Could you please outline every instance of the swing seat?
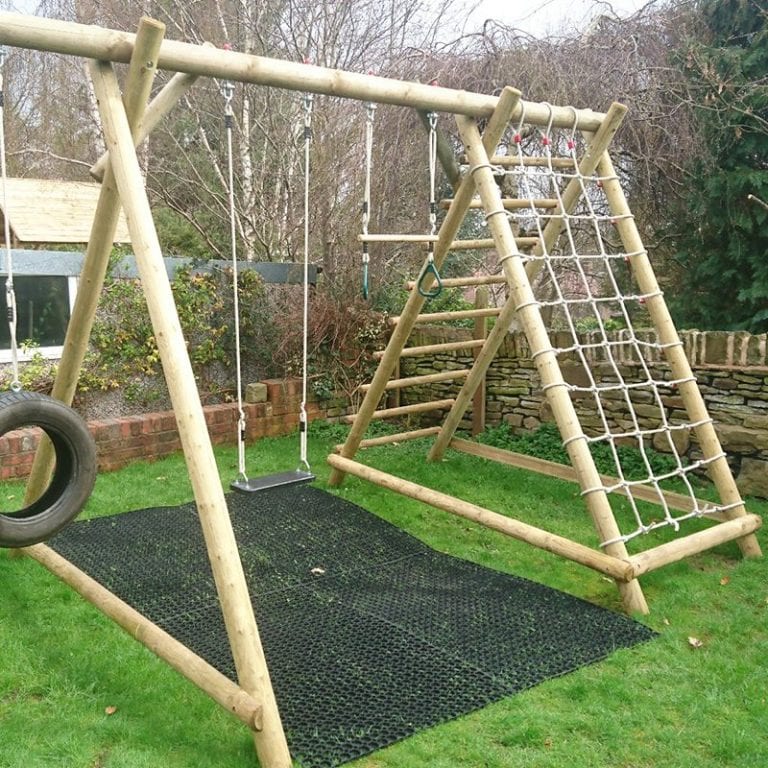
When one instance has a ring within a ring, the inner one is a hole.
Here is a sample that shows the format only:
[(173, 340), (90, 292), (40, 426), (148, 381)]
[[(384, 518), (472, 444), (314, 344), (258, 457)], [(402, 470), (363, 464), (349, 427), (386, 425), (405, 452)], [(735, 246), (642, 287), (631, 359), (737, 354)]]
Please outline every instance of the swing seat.
[(303, 483), (310, 482), (316, 479), (313, 473), (303, 470), (298, 469), (293, 471), (288, 471), (245, 480), (239, 479), (232, 482), (229, 486), (234, 490), (245, 493), (256, 492), (271, 488)]

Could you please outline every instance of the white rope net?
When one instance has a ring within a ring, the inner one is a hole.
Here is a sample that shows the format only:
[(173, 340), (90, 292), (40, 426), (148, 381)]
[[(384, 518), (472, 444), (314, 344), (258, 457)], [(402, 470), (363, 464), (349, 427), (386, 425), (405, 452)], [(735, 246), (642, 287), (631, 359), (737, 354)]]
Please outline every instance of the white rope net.
[[(517, 187), (517, 198), (529, 201), (529, 206), (508, 212), (516, 234), (537, 236), (543, 244), (546, 224), (563, 209), (562, 191), (573, 179), (580, 186), (580, 201), (571, 214), (562, 216), (561, 233), (554, 246), (538, 255), (525, 255), (526, 261), (536, 260), (539, 274), (533, 285), (539, 306), (550, 330), (550, 339), (562, 368), (565, 361), (578, 372), (577, 383), (567, 383), (589, 445), (604, 445), (615, 466), (614, 478), (595, 488), (582, 489), (582, 495), (601, 490), (626, 496), (631, 514), (618, 522), (626, 530), (616, 539), (602, 542), (602, 547), (619, 540), (624, 542), (665, 525), (678, 530), (682, 521), (723, 512), (741, 503), (728, 505), (699, 501), (695, 493), (696, 478), (723, 455), (689, 457), (687, 447), (696, 427), (705, 422), (691, 422), (676, 389), (684, 381), (672, 379), (668, 366), (660, 365), (666, 346), (658, 342), (644, 304), (652, 296), (640, 292), (632, 278), (631, 258), (640, 254), (624, 252), (602, 188), (609, 178), (579, 173), (578, 153), (584, 141), (576, 132), (534, 128), (521, 137), (521, 125), (510, 147), (506, 164), (494, 172), (504, 174), (507, 187)], [(661, 487), (686, 495), (687, 503), (671, 506)], [(652, 489), (655, 504), (644, 503), (637, 495), (639, 488)], [(557, 200), (560, 209), (541, 207), (541, 200)], [(657, 469), (656, 452), (667, 456), (662, 470)], [(537, 166), (525, 161), (531, 155), (546, 158)]]

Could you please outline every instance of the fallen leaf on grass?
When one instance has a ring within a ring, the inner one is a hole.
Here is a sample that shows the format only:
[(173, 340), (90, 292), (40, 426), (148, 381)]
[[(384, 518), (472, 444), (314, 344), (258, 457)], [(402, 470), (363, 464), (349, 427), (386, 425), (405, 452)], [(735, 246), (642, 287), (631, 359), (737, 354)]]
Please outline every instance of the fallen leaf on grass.
[(117, 707), (115, 706), (107, 706), (104, 711), (107, 716), (112, 715), (116, 713), (117, 711)]
[(719, 583), (721, 586), (725, 586), (729, 584), (730, 582), (730, 577), (728, 576), (723, 576), (725, 577), (721, 578)]
[(688, 636), (688, 642), (689, 646), (694, 649), (698, 649), (704, 646), (704, 643), (699, 639), (692, 636)]

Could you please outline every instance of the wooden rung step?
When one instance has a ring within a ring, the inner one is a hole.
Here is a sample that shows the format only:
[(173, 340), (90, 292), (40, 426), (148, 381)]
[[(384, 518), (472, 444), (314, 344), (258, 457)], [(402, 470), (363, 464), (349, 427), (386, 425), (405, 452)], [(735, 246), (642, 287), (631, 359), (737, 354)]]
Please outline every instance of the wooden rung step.
[[(416, 316), (415, 323), (426, 323), (447, 321), (464, 319), (490, 317), (498, 316), (502, 310), (497, 307), (487, 307), (478, 309), (462, 310), (428, 313), (424, 313)], [(391, 316), (387, 322), (392, 326), (397, 325), (401, 316)]]
[[(366, 439), (361, 441), (359, 447), (365, 448), (397, 443), (428, 437), (440, 433), (441, 427), (436, 426), (427, 428)], [(343, 444), (337, 444), (334, 449), (337, 454), (341, 452), (344, 446)]]
[[(525, 167), (548, 167), (551, 163), (551, 167), (558, 169), (571, 169), (575, 168), (575, 164), (572, 158), (556, 157), (558, 158), (549, 158), (537, 156), (526, 156), (522, 158), (522, 164)], [(493, 165), (505, 168), (514, 167), (519, 167), (521, 163), (520, 157), (516, 155), (494, 155), (488, 161)], [(460, 162), (465, 165), (469, 164), (466, 155), (461, 155)]]
[[(404, 388), (410, 386), (418, 386), (447, 381), (466, 377), (470, 374), (470, 369), (457, 369), (434, 374), (421, 375), (404, 378), (390, 380), (385, 386), (385, 390), (390, 390)], [(372, 387), (369, 383), (358, 387), (359, 391), (365, 393)]]
[[(525, 167), (548, 167), (551, 163), (551, 167), (561, 169), (568, 168), (572, 170), (575, 166), (573, 158), (524, 157), (522, 165)], [(495, 155), (490, 160), (491, 164), (507, 168), (510, 167), (518, 167), (521, 165), (519, 156), (499, 156)]]
[[(476, 340), (471, 340), (413, 347), (407, 347), (401, 350), (400, 357), (410, 357), (431, 354), (436, 354), (455, 351), (470, 350), (482, 347), (485, 342), (481, 339)], [(384, 356), (384, 351), (378, 351), (373, 354), (374, 359), (380, 359)]]
[[(557, 199), (536, 199), (502, 198), (500, 202), (505, 210), (509, 210), (530, 209), (531, 207), (545, 209), (553, 209), (558, 207), (559, 203)], [(471, 209), (480, 209), (484, 208), (482, 201), (479, 199), (473, 199), (468, 206)], [(453, 201), (452, 199), (444, 199), (440, 201), (441, 208), (449, 209)]]
[[(478, 276), (454, 278), (446, 278), (441, 280), (443, 287), (458, 287), (488, 285), (503, 284), (507, 282), (505, 275), (496, 275)], [(408, 281), (405, 285), (405, 290), (413, 290), (417, 285), (416, 281)]]
[[(440, 409), (446, 409), (452, 407), (456, 400), (451, 398), (441, 400), (418, 403), (375, 411), (370, 418), (375, 419), (381, 419), (394, 418), (415, 413), (422, 413)], [(345, 416), (343, 420), (347, 423), (353, 423), (356, 418), (356, 414)]]
[[(458, 240), (451, 242), (450, 250), (472, 250), (495, 249), (495, 244), (492, 238)], [(536, 246), (539, 242), (539, 237), (516, 237), (515, 242), (518, 247), (531, 247)]]
[[(505, 211), (509, 211), (530, 210), (531, 207), (536, 208), (557, 208), (558, 202), (553, 198), (545, 198), (530, 200), (524, 200), (517, 197), (502, 197), (500, 202)], [(475, 209), (484, 208), (482, 200), (473, 200), (468, 206)], [(442, 201), (441, 199), (440, 204), (446, 201), (447, 205), (443, 205), (443, 208), (451, 208), (451, 200)]]
[(364, 243), (389, 242), (394, 243), (400, 242), (407, 243), (433, 243), (438, 241), (438, 235), (400, 234), (370, 234), (366, 235), (360, 234), (357, 240)]

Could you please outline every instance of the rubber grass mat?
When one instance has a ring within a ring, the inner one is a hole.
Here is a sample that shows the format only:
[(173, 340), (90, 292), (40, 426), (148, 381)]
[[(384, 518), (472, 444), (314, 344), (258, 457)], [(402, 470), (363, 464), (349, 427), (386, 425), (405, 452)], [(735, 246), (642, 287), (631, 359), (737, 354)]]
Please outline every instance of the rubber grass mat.
[[(353, 760), (420, 731), (606, 657), (612, 651), (649, 640), (656, 634), (637, 622), (542, 585), (444, 555), (356, 505), (309, 485), (270, 489), (250, 494), (230, 494), (227, 499), (291, 753), (306, 768), (328, 768)], [(148, 509), (72, 524), (50, 542), (52, 547), (234, 680), (235, 673), (194, 503), (182, 506)]]

